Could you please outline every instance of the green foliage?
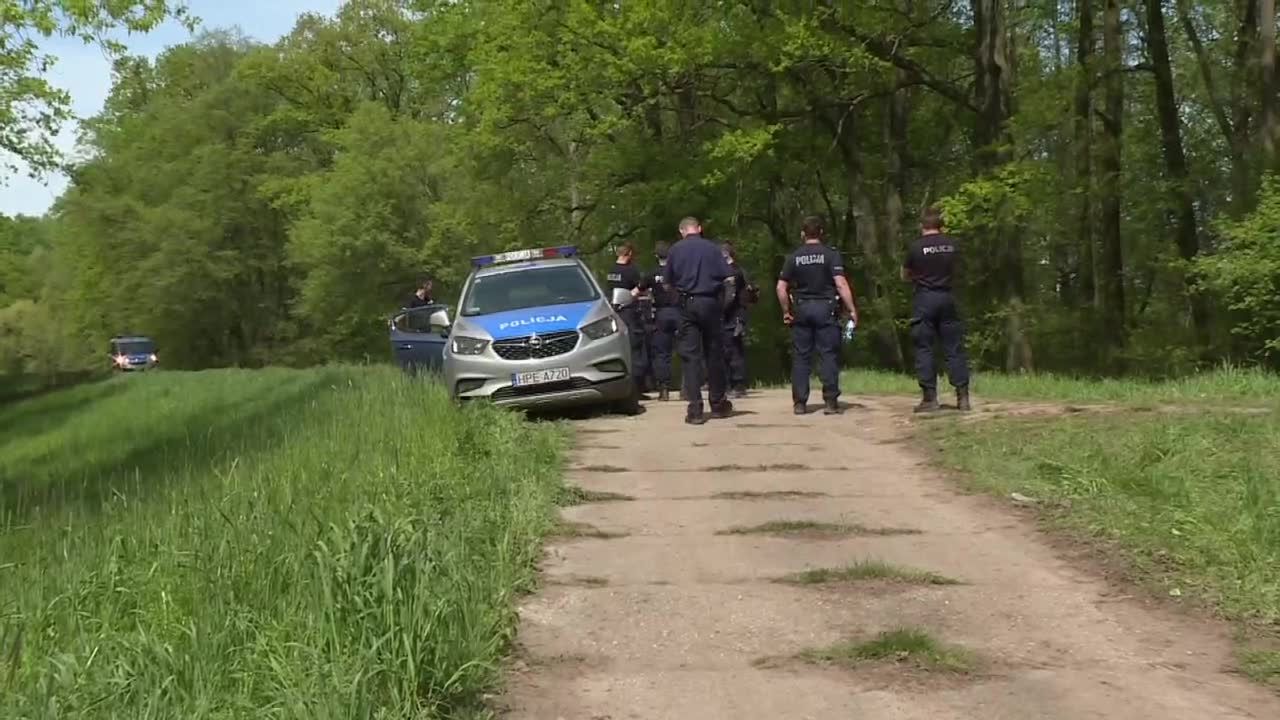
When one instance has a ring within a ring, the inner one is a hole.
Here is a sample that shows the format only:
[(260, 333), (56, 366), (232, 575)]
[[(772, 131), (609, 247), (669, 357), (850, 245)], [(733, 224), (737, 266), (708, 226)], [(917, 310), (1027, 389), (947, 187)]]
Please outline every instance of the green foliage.
[[(1200, 237), (1208, 223), (1228, 218), (1223, 235), (1238, 249), (1271, 211), (1259, 206), (1252, 130), (1221, 119), (1259, 117), (1245, 67), (1236, 67), (1239, 8), (1212, 2), (1174, 32), (1198, 31), (1205, 53), (1180, 35), (1169, 42), (1187, 164), (1184, 180), (1173, 178), (1159, 129), (1151, 73), (1123, 73), (1127, 120), (1116, 134), (1097, 89), (1085, 120), (1076, 119), (1078, 79), (1099, 72), (1072, 62), (1076, 20), (1046, 5), (996, 13), (1002, 28), (977, 28), (978, 18), (918, 4), (891, 9), (875, 4), (629, 2), (625, 4), (508, 0), (348, 0), (332, 18), (303, 14), (290, 34), (268, 46), (223, 33), (201, 36), (155, 61), (118, 56), (114, 85), (103, 112), (81, 128), (88, 152), (48, 224), (46, 250), (8, 250), (0, 230), (0, 304), (22, 297), (39, 300), (84, 343), (126, 330), (155, 335), (176, 367), (310, 363), (386, 355), (382, 322), (423, 271), (436, 275), (441, 298), (458, 287), (470, 253), (552, 242), (575, 242), (592, 265), (606, 265), (612, 244), (630, 239), (646, 260), (654, 242), (674, 240), (677, 218), (697, 214), (714, 237), (735, 240), (742, 263), (756, 282), (771, 284), (807, 213), (828, 215), (829, 241), (843, 252), (862, 307), (864, 335), (848, 355), (855, 363), (909, 369), (909, 291), (896, 276), (919, 209), (940, 199), (966, 249), (962, 299), (976, 365), (1062, 371), (1184, 373), (1210, 361), (1274, 351), (1275, 319), (1263, 305), (1265, 278), (1231, 249), (1202, 265), (1184, 262), (1171, 230), (1182, 186), (1190, 190)], [(157, 1), (98, 3), (22, 2), (20, 21), (52, 31), (48, 8), (71, 7), (74, 32), (96, 35), (114, 18), (141, 30), (174, 9)], [(994, 110), (974, 95), (996, 79), (975, 76), (975, 40), (993, 33), (1009, 37), (1017, 70)], [(768, 292), (747, 338), (763, 368), (785, 367), (787, 339)], [(1103, 232), (1101, 158), (1120, 143), (1121, 227)], [(1185, 279), (1199, 271), (1210, 292), (1191, 297)], [(1127, 24), (1125, 40), (1140, 50), (1148, 36)], [(1121, 246), (1103, 253), (1102, 238), (1118, 238)]]
[(306, 207), (290, 232), (287, 256), (300, 277), (296, 314), (314, 329), (311, 337), (330, 349), (362, 351), (377, 344), (386, 330), (381, 316), (414, 285), (413, 268), (427, 268), (456, 282), (461, 279), (453, 267), (432, 268), (431, 259), (449, 256), (475, 244), (462, 237), (449, 248), (432, 231), (431, 205), (440, 199), (443, 161), (438, 152), (444, 138), (444, 128), (407, 118), (395, 118), (384, 106), (372, 103), (361, 106), (342, 129), (333, 132), (331, 139), (337, 157), (330, 168), (306, 178)]
[[(563, 442), (554, 426), (527, 424), (517, 415), (484, 408), (456, 409), (438, 386), (407, 380), (395, 371), (333, 368), (313, 371), (231, 371), (127, 377), (44, 396), (0, 409), (0, 645), (5, 668), (0, 713), (3, 717), (126, 717), (455, 718), (480, 708), (514, 632), (514, 595), (530, 586), (540, 538), (550, 528)], [(428, 433), (404, 433), (405, 427), (432, 428)]]
[(50, 83), (47, 76), (57, 59), (40, 51), (38, 39), (57, 35), (76, 38), (86, 43), (97, 43), (108, 53), (119, 55), (124, 47), (106, 36), (111, 30), (122, 29), (132, 32), (146, 32), (170, 17), (190, 23), (184, 4), (170, 0), (114, 0), (110, 2), (90, 2), (83, 0), (0, 0), (0, 76), (0, 149), (6, 156), (0, 169), (9, 172), (18, 170), (17, 161), (25, 162), (32, 173), (43, 173), (59, 166), (63, 160), (52, 140), (64, 122), (72, 118), (70, 95)]
[(1225, 221), (1220, 228), (1222, 239), (1214, 254), (1202, 257), (1197, 265), (1206, 288), (1224, 297), (1228, 308), (1233, 311), (1231, 331), (1246, 341), (1249, 350), (1259, 353), (1274, 361), (1280, 357), (1280, 308), (1275, 301), (1280, 295), (1280, 177), (1271, 176), (1265, 179), (1257, 208), (1253, 212), (1237, 221)]

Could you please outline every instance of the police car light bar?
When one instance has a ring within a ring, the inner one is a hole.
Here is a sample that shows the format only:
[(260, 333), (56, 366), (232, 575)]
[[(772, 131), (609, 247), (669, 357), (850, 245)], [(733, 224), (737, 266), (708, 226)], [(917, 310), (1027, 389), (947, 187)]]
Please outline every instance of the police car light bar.
[(570, 257), (576, 255), (576, 246), (560, 246), (519, 250), (490, 255), (472, 257), (472, 264), (476, 267), (547, 258), (564, 257)]

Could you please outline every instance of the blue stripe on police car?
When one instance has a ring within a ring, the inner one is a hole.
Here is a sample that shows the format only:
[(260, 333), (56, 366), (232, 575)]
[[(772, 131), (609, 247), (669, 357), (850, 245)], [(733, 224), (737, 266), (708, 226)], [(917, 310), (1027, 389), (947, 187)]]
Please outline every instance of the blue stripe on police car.
[(578, 329), (587, 313), (596, 305), (597, 301), (580, 303), (530, 308), (473, 317), (469, 319), (488, 333), (495, 340), (526, 335), (533, 333), (544, 333)]

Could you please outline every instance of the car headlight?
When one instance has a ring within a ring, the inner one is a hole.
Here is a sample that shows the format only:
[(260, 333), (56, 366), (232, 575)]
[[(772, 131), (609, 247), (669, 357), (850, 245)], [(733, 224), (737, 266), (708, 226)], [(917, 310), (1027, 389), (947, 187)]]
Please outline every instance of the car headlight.
[(597, 340), (612, 335), (618, 331), (618, 327), (616, 319), (611, 315), (591, 323), (581, 328), (581, 332), (590, 340)]
[(474, 338), (463, 336), (454, 336), (451, 340), (451, 349), (454, 354), (461, 355), (479, 355), (489, 346), (489, 340)]

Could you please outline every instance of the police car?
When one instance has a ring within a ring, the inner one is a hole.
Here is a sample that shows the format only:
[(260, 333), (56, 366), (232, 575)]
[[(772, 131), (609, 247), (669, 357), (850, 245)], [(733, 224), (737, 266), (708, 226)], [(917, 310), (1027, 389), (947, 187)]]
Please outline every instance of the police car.
[(446, 326), (447, 341), (443, 351), (443, 375), (452, 396), (460, 400), (484, 399), (503, 406), (538, 408), (608, 404), (630, 415), (640, 410), (633, 380), (628, 330), (616, 310), (634, 301), (627, 290), (608, 296), (579, 258), (573, 245), (522, 250), (473, 258), (474, 267), (463, 288), (457, 308), (458, 316), (450, 323), (444, 311), (434, 313), (432, 323)]
[(112, 370), (123, 372), (129, 372), (149, 370), (158, 366), (159, 361), (155, 344), (149, 337), (141, 336), (117, 336), (110, 339), (110, 345), (109, 356)]

